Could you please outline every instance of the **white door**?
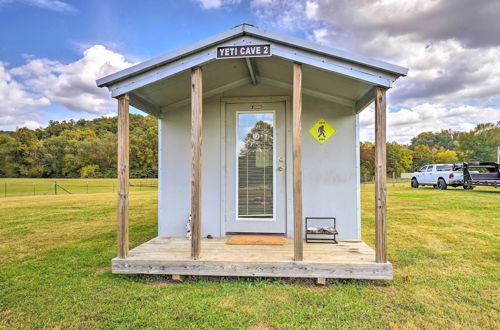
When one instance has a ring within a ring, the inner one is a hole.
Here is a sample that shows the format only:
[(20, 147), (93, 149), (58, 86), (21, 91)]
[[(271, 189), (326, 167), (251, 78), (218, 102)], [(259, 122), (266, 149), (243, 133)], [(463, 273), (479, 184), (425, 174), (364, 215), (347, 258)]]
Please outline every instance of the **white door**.
[(226, 233), (286, 233), (286, 203), (285, 116), (285, 102), (263, 103), (226, 103)]
[(424, 177), (423, 183), (427, 184), (431, 184), (435, 183), (433, 180), (433, 165), (429, 165), (426, 170), (427, 171), (423, 173), (423, 177)]

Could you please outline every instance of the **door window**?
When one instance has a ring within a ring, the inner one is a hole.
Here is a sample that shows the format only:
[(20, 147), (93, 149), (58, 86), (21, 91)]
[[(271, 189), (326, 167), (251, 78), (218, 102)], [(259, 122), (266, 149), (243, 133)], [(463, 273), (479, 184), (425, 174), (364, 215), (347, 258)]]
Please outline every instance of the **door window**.
[(237, 113), (237, 120), (237, 215), (239, 219), (258, 218), (263, 219), (274, 218), (274, 113), (270, 112)]

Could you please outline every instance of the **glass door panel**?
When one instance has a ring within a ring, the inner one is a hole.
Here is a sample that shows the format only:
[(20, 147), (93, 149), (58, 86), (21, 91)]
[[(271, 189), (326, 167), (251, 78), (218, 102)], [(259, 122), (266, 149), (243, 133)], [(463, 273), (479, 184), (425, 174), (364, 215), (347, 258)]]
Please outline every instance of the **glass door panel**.
[(243, 113), (239, 112), (237, 115), (237, 157), (236, 161), (237, 175), (237, 213), (238, 219), (264, 219), (268, 220), (274, 218), (274, 208), (275, 204), (274, 193), (275, 188), (274, 167), (274, 112), (259, 112)]

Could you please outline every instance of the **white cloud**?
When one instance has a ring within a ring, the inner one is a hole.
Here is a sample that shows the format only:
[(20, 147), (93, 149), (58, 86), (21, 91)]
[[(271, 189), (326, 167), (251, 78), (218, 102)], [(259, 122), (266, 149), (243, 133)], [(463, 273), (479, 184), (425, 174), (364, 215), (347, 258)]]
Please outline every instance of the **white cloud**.
[(43, 126), (42, 124), (36, 121), (32, 120), (28, 120), (18, 126), (19, 127), (25, 127), (34, 130)]
[[(16, 3), (22, 3), (43, 9), (51, 10), (56, 12), (68, 14), (72, 14), (77, 13), (77, 9), (72, 5), (62, 1), (56, 0), (20, 0)], [(16, 2), (13, 0), (0, 0), (0, 5), (10, 4)]]
[(76, 61), (66, 64), (46, 58), (37, 58), (32, 55), (24, 55), (27, 64), (9, 69), (5, 63), (0, 62), (0, 122), (0, 130), (10, 130), (20, 127), (36, 128), (41, 126), (44, 107), (54, 103), (59, 103), (68, 109), (77, 112), (81, 112), (93, 115), (109, 115), (114, 109), (116, 105), (106, 89), (98, 88), (95, 83), (97, 79), (133, 65), (125, 60), (124, 56), (99, 45), (95, 45), (85, 50), (82, 57)]
[(39, 107), (47, 106), (51, 103), (48, 98), (30, 92), (21, 84), (14, 80), (9, 72), (7, 71), (5, 63), (0, 62), (0, 130), (6, 130), (14, 128), (18, 125), (28, 120), (40, 119), (39, 113), (35, 110)]
[(112, 118), (117, 116), (117, 113), (115, 112), (110, 112), (106, 114), (101, 115), (103, 116), (101, 117)]
[(231, 5), (239, 4), (243, 0), (197, 0), (197, 1), (201, 6), (204, 9), (218, 9), (224, 6)]
[[(497, 16), (500, 11), (500, 0), (484, 0), (480, 2), (465, 0), (372, 0), (333, 1), (329, 0), (277, 0), (266, 2), (254, 0), (252, 7), (262, 23), (285, 31), (300, 32), (313, 41), (337, 48), (355, 52), (368, 57), (377, 58), (410, 68), (408, 76), (397, 81), (394, 89), (390, 91), (389, 105), (396, 109), (404, 109), (388, 114), (388, 124), (394, 128), (388, 137), (406, 143), (409, 137), (423, 131), (447, 128), (460, 129), (469, 129), (479, 122), (491, 122), (499, 119), (500, 113), (500, 32), (500, 21)], [(362, 115), (364, 130), (361, 137), (367, 139), (373, 136), (366, 121), (373, 116), (366, 110)]]
[(317, 19), (318, 12), (319, 6), (317, 2), (313, 1), (306, 1), (306, 9), (305, 7), (306, 13), (306, 17), (309, 19)]
[[(438, 131), (442, 129), (451, 129), (461, 131), (471, 130), (476, 124), (490, 122), (495, 122), (500, 121), (500, 112), (497, 108), (478, 106), (463, 105), (457, 106), (449, 106), (444, 104), (426, 103), (410, 108), (403, 108), (398, 111), (388, 112), (387, 117), (387, 141), (397, 141), (401, 143), (409, 143), (411, 138), (422, 132), (429, 131)], [(360, 122), (361, 130), (360, 137), (362, 141), (374, 141), (374, 111), (373, 106), (364, 110), (360, 115)]]
[(275, 0), (252, 0), (251, 3), (252, 6), (259, 6), (263, 5), (268, 4), (274, 1)]
[(267, 25), (284, 31), (303, 31), (307, 34), (311, 33), (312, 28), (320, 28), (322, 23), (316, 22), (316, 16), (319, 9), (317, 1), (289, 0), (273, 0), (269, 1), (257, 0), (253, 0), (250, 4), (258, 18)]
[(57, 101), (72, 111), (99, 114), (107, 113), (115, 105), (106, 89), (96, 87), (95, 81), (99, 78), (128, 67), (133, 64), (126, 61), (123, 55), (117, 53), (107, 49), (101, 45), (95, 45), (84, 51), (82, 58), (74, 62), (66, 64), (43, 58), (31, 58), (26, 65), (11, 69), (11, 73), (17, 76), (32, 90), (43, 95), (52, 101)]

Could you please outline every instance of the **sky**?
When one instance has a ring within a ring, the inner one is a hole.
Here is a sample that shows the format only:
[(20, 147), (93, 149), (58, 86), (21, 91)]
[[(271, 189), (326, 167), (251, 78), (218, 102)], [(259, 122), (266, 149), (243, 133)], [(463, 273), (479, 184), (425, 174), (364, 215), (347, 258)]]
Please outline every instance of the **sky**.
[[(420, 132), (444, 129), (469, 130), (479, 123), (500, 121), (500, 0), (305, 0), (87, 0), (0, 0), (0, 130), (13, 130), (20, 127), (34, 128), (47, 125), (50, 120), (87, 119), (116, 114), (116, 103), (105, 89), (97, 88), (94, 81), (98, 78), (244, 23), (381, 60), (410, 68), (408, 77), (400, 78), (388, 93), (388, 140), (406, 143)], [(360, 113), (361, 140), (373, 140), (373, 106)]]

